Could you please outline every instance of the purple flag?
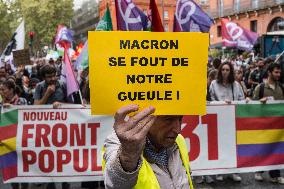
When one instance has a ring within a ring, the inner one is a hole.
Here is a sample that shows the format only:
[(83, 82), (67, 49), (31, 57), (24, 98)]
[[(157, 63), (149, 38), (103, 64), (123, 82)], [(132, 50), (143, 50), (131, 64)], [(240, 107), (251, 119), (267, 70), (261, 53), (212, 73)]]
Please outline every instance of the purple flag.
[(73, 40), (73, 34), (74, 32), (66, 27), (67, 26), (59, 25), (57, 29), (57, 32), (55, 40), (55, 44), (59, 43), (61, 47), (62, 45), (62, 47), (66, 45), (67, 44), (68, 44), (70, 48), (71, 45)]
[(235, 23), (230, 21), (227, 19), (221, 19), (222, 33), (223, 45), (226, 46), (235, 47), (239, 49), (248, 51), (252, 50), (252, 49), (258, 38), (258, 34), (254, 32), (248, 30)]
[(174, 32), (180, 32), (178, 31), (187, 32), (209, 32), (210, 28), (213, 23), (213, 21), (194, 1), (190, 0), (178, 0), (176, 6), (176, 11), (174, 17)]
[(67, 93), (67, 97), (68, 96), (77, 91), (79, 91), (79, 86), (77, 80), (75, 78), (73, 70), (71, 64), (68, 54), (68, 50), (66, 48), (64, 51), (64, 57), (66, 76)]
[(117, 23), (117, 30), (128, 31), (136, 31), (147, 30), (148, 22), (148, 17), (131, 1), (133, 0), (115, 0), (116, 11)]
[(56, 40), (55, 38), (55, 43), (60, 45), (60, 46), (64, 48), (64, 59), (66, 76), (67, 94), (68, 96), (75, 92), (80, 90), (79, 87), (78, 83), (75, 77), (71, 64), (68, 54), (68, 50), (70, 47), (72, 43), (73, 39), (73, 32), (66, 27), (67, 26), (59, 25), (57, 31)]

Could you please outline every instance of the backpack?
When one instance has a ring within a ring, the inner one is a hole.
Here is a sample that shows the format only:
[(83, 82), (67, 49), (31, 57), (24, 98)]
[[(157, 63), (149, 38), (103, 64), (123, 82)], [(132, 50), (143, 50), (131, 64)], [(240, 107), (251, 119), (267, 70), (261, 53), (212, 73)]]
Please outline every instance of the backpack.
[[(259, 99), (262, 99), (264, 96), (264, 90), (265, 84), (262, 82), (260, 85), (259, 95)], [(284, 88), (280, 83), (279, 85), (282, 91), (284, 97)]]

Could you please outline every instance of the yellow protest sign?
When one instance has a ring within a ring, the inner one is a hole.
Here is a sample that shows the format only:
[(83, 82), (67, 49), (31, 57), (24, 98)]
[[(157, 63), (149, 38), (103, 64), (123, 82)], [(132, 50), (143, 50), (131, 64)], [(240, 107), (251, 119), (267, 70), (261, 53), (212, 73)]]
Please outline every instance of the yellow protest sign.
[(182, 33), (160, 32), (89, 32), (88, 41), (89, 46), (90, 74), (91, 106), (92, 114), (101, 115), (112, 115), (122, 106), (129, 104), (137, 104), (142, 108), (152, 105), (156, 108), (155, 115), (198, 115), (205, 114), (206, 110), (206, 73), (207, 67), (209, 39), (208, 34), (203, 33), (183, 32)]

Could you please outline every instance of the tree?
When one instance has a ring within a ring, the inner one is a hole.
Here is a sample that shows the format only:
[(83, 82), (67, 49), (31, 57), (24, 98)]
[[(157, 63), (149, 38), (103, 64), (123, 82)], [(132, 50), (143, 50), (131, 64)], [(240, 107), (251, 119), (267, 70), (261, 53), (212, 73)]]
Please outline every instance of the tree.
[(26, 24), (26, 32), (31, 31), (35, 32), (34, 48), (39, 49), (43, 47), (44, 45), (48, 45), (53, 44), (54, 38), (56, 33), (57, 25), (62, 24), (69, 26), (70, 21), (73, 15), (73, 0), (17, 0), (20, 4), (21, 11)]
[(0, 34), (0, 54), (4, 49), (7, 44), (11, 38), (13, 33), (22, 20), (23, 19), (25, 20), (26, 40), (26, 46), (28, 43), (28, 32), (31, 31), (35, 32), (35, 36), (33, 45), (34, 49), (39, 50), (44, 46), (53, 44), (56, 33), (57, 26), (60, 24), (64, 24), (68, 27), (74, 13), (73, 10), (73, 0), (0, 0), (0, 27), (1, 25)]
[(12, 33), (11, 23), (14, 17), (10, 8), (10, 2), (8, 1), (0, 0), (0, 27), (1, 25), (0, 34), (0, 55), (2, 54), (2, 50), (3, 51), (10, 40), (12, 36), (13, 31)]

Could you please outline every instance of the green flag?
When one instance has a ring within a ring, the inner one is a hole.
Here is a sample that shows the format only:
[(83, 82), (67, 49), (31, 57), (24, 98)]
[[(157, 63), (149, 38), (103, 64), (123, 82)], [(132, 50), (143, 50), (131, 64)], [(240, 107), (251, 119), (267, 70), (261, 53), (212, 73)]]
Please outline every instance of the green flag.
[[(82, 50), (75, 63), (75, 67), (79, 70), (83, 70), (87, 68), (88, 68), (89, 64), (88, 51), (88, 41), (86, 41)], [(108, 6), (107, 4), (107, 8), (104, 15), (99, 22), (96, 28), (96, 31), (111, 31), (113, 30), (111, 16), (110, 11)]]
[(96, 31), (112, 31), (113, 29), (112, 25), (112, 21), (110, 12), (108, 4), (107, 3), (107, 8), (104, 15), (99, 22), (96, 28)]

